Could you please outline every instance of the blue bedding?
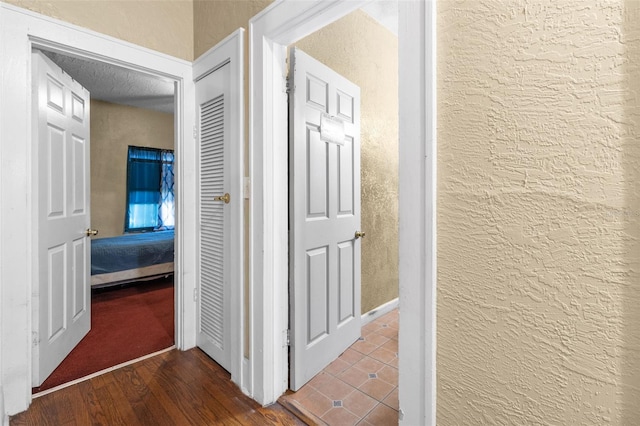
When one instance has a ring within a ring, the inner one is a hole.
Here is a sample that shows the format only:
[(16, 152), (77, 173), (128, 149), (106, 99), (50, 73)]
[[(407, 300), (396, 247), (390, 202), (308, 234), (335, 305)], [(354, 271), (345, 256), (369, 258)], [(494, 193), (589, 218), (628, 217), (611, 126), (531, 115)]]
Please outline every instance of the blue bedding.
[(95, 275), (134, 269), (174, 261), (174, 230), (170, 231), (164, 231), (134, 234), (127, 234), (120, 236), (91, 240), (91, 275)]

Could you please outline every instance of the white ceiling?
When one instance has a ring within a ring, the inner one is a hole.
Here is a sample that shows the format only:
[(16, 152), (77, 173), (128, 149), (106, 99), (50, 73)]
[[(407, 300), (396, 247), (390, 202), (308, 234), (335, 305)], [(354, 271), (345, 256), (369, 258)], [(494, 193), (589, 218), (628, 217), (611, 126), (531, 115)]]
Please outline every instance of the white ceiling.
[(398, 0), (376, 0), (361, 8), (361, 9), (382, 25), (388, 29), (398, 37)]
[(75, 58), (52, 52), (43, 52), (75, 80), (77, 81), (90, 92), (91, 98), (113, 103), (122, 104), (170, 113), (174, 113), (174, 83), (161, 80), (145, 74), (101, 62)]

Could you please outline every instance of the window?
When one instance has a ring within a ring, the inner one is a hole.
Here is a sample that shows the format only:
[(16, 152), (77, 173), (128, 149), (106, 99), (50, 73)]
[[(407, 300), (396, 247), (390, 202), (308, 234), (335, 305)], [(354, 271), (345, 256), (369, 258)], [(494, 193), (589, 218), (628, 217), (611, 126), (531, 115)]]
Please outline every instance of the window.
[(129, 146), (128, 153), (127, 180), (127, 209), (125, 219), (125, 232), (129, 232), (174, 229), (174, 176), (173, 172), (174, 154), (172, 150), (166, 150)]

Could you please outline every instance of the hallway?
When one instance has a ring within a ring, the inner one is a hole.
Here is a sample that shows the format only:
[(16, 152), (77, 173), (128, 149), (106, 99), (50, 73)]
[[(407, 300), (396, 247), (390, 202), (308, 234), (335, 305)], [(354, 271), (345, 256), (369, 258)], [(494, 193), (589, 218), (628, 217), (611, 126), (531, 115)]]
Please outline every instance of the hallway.
[(310, 424), (347, 425), (397, 425), (398, 418), (398, 310), (396, 309), (362, 327), (362, 337), (332, 363), (297, 392), (288, 394), (280, 398), (279, 403), (301, 416)]

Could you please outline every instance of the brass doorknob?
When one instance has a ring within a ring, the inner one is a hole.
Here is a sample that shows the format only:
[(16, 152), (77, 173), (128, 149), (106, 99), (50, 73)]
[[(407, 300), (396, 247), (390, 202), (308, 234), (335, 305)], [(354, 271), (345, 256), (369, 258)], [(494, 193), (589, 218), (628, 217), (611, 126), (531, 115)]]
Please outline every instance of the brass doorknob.
[(230, 202), (230, 194), (228, 193), (223, 194), (225, 195), (214, 197), (214, 201), (224, 201), (226, 205), (227, 204)]
[(85, 232), (87, 236), (93, 236), (98, 235), (99, 230), (96, 230), (88, 228)]
[(356, 231), (355, 234), (355, 239), (362, 238), (366, 237), (365, 236), (365, 232), (361, 231)]

